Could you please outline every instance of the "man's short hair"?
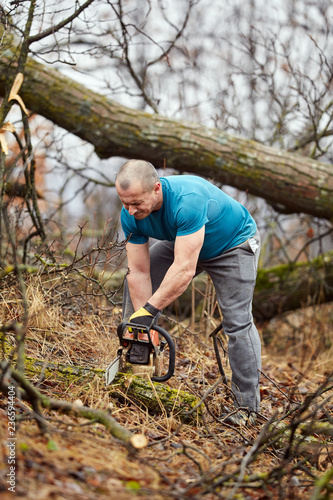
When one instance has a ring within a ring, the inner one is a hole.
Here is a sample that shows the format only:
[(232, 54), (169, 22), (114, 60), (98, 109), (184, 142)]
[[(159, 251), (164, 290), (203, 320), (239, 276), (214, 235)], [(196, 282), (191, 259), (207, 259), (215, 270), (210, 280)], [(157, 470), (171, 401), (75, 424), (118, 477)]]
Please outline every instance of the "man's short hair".
[(122, 190), (127, 190), (132, 184), (136, 182), (140, 182), (144, 191), (152, 191), (155, 185), (155, 183), (159, 181), (159, 177), (157, 172), (154, 166), (150, 162), (143, 160), (132, 159), (128, 161), (122, 165), (117, 173), (116, 177), (116, 181)]

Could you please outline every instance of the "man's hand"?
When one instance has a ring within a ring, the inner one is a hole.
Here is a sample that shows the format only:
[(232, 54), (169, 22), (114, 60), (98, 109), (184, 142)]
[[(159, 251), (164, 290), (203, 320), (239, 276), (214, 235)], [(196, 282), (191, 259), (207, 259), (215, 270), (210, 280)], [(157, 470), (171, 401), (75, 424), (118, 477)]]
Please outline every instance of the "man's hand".
[[(137, 325), (142, 325), (146, 326), (150, 328), (152, 326), (156, 319), (156, 317), (160, 311), (158, 309), (147, 302), (145, 305), (131, 315), (129, 322), (139, 324)], [(132, 328), (128, 328), (128, 332), (132, 332)]]

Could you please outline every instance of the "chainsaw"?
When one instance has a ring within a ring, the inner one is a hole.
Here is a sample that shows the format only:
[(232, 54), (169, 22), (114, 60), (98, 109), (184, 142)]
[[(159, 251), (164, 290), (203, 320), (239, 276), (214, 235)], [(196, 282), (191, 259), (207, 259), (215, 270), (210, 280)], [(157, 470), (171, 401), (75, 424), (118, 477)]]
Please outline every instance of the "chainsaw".
[[(132, 366), (132, 372), (139, 375), (148, 374), (152, 381), (160, 382), (164, 382), (168, 380), (173, 376), (175, 368), (175, 345), (171, 336), (164, 329), (159, 326), (154, 324), (151, 328), (130, 322), (121, 322), (117, 328), (117, 333), (120, 343), (120, 347), (117, 352), (117, 357), (110, 363), (105, 372), (106, 386), (112, 383), (117, 373), (123, 369), (128, 361)], [(168, 346), (169, 361), (166, 373), (163, 373), (163, 353), (166, 346)]]

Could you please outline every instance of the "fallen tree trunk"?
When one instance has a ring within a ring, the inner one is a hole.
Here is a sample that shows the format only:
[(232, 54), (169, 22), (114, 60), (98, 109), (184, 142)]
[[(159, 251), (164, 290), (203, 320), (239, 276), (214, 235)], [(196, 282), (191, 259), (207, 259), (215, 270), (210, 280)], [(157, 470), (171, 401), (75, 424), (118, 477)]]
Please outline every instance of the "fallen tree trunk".
[[(8, 366), (4, 361), (0, 365), (0, 370), (16, 382), (20, 388), (24, 390), (23, 396), (25, 400), (31, 403), (35, 413), (38, 415), (37, 422), (40, 428), (43, 432), (47, 432), (46, 426), (40, 411), (40, 407), (49, 410), (54, 410), (58, 412), (99, 422), (109, 431), (111, 435), (118, 439), (127, 446), (130, 451), (141, 447), (142, 440), (139, 434), (134, 434), (122, 426), (112, 417), (108, 413), (101, 410), (95, 409), (50, 398), (41, 393), (24, 375), (14, 368), (10, 368), (8, 374)], [(0, 383), (0, 389), (4, 392), (8, 391), (8, 385), (4, 384), (3, 378)]]
[[(315, 305), (333, 301), (333, 252), (328, 252), (310, 261), (284, 264), (267, 269), (259, 269), (253, 299), (253, 315), (257, 321), (266, 321), (279, 314), (295, 310), (305, 306)], [(101, 276), (99, 271), (95, 269), (94, 279), (102, 280), (104, 289), (108, 291), (121, 289), (127, 269), (108, 274), (104, 271)], [(192, 306), (191, 287), (177, 300), (177, 314), (184, 316)], [(202, 301), (207, 281), (200, 276), (194, 279), (195, 286), (202, 292), (200, 296)], [(41, 267), (21, 266), (21, 271), (28, 274), (40, 273)], [(8, 266), (0, 272), (0, 278), (3, 278), (9, 274), (15, 272), (14, 266)], [(57, 270), (62, 273), (63, 266)], [(168, 309), (173, 310), (173, 304)]]
[(257, 320), (266, 320), (270, 319), (278, 314), (294, 310), (304, 306), (308, 306), (328, 302), (333, 300), (333, 252), (329, 252), (318, 257), (308, 262), (294, 263), (277, 266), (269, 269), (259, 269), (255, 291), (253, 305), (253, 314)]
[[(310, 261), (285, 264), (266, 269), (259, 269), (254, 293), (253, 308), (253, 315), (257, 321), (268, 320), (281, 313), (288, 312), (303, 307), (333, 301), (333, 252), (328, 252)], [(192, 294), (190, 286), (177, 301), (177, 315), (183, 315), (192, 307)], [(126, 273), (125, 269), (112, 274), (108, 280), (105, 272), (103, 276), (108, 290), (116, 290), (121, 287)], [(195, 287), (201, 291), (201, 298), (204, 294), (207, 281), (201, 275), (194, 279)], [(98, 279), (98, 272), (95, 277)]]
[[(256, 321), (265, 321), (271, 319), (279, 314), (295, 310), (302, 307), (321, 304), (327, 302), (333, 301), (333, 252), (328, 252), (310, 261), (284, 264), (267, 269), (259, 269), (253, 299), (253, 315)], [(192, 307), (192, 291), (190, 286), (177, 301), (177, 314), (185, 316)], [(203, 299), (207, 282), (206, 278), (199, 275), (194, 281), (195, 288), (200, 291), (200, 302), (195, 305), (201, 315)], [(173, 304), (169, 308), (173, 313)]]
[[(196, 397), (184, 391), (174, 389), (165, 384), (150, 381), (144, 378), (125, 373), (118, 373), (113, 383), (107, 389), (113, 397), (118, 397), (132, 401), (147, 408), (150, 412), (171, 415), (185, 422), (195, 419), (200, 412), (199, 408), (193, 411), (198, 402)], [(72, 366), (55, 363), (46, 363), (35, 358), (31, 357), (26, 357), (25, 366), (26, 372), (29, 377), (42, 376), (45, 381), (59, 381), (66, 384), (66, 385), (88, 383), (97, 378), (104, 380), (105, 371), (101, 369), (93, 369), (76, 366)]]
[[(259, 269), (253, 299), (253, 315), (256, 321), (265, 321), (271, 319), (279, 314), (289, 312), (304, 307), (321, 304), (333, 301), (333, 252), (328, 252), (310, 261), (284, 264), (267, 269)], [(192, 307), (192, 291), (190, 286), (177, 301), (177, 314), (186, 316)], [(194, 281), (195, 286), (200, 292), (200, 302), (196, 304), (200, 315), (202, 309), (201, 305), (204, 299), (207, 282), (206, 278), (199, 275)], [(173, 304), (169, 308), (173, 313)]]
[[(329, 219), (333, 219), (333, 174), (331, 166), (308, 158), (272, 148), (257, 142), (231, 136), (219, 130), (207, 128), (195, 123), (183, 122), (125, 107), (94, 92), (66, 77), (52, 68), (29, 58), (24, 71), (24, 82), (20, 92), (26, 106), (41, 115), (93, 145), (97, 154), (101, 159), (119, 155), (128, 158), (141, 158), (151, 161), (158, 167), (166, 166), (181, 172), (188, 172), (200, 175), (240, 189), (261, 197), (282, 211), (307, 213), (315, 216)], [(16, 61), (15, 46), (11, 46), (0, 59), (0, 95), (4, 96), (9, 85), (8, 76), (10, 68), (15, 70)]]
[[(135, 402), (142, 405), (150, 411), (154, 413), (171, 415), (183, 422), (189, 422), (195, 420), (201, 412), (198, 397), (181, 390), (171, 388), (166, 384), (151, 381), (145, 378), (128, 373), (118, 373), (115, 378), (114, 382), (104, 389), (110, 392), (111, 396)], [(105, 370), (101, 369), (88, 368), (80, 366), (73, 366), (39, 360), (30, 356), (25, 356), (25, 372), (29, 379), (37, 379), (45, 383), (57, 383), (64, 384), (67, 388), (74, 385), (83, 389), (95, 379), (104, 384)], [(6, 337), (5, 333), (1, 332), (0, 339), (5, 356), (12, 360), (13, 358), (13, 346)]]

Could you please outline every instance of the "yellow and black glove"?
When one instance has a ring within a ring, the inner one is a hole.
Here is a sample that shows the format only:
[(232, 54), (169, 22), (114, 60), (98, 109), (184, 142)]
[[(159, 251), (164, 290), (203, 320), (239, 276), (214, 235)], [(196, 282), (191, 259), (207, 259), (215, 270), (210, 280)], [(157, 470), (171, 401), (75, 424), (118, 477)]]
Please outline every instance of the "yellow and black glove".
[[(157, 318), (156, 318), (159, 312), (160, 312), (159, 309), (158, 309), (147, 302), (145, 305), (131, 315), (129, 322), (137, 324), (146, 326), (150, 328), (153, 325)], [(127, 329), (130, 333), (133, 330), (130, 328)]]

